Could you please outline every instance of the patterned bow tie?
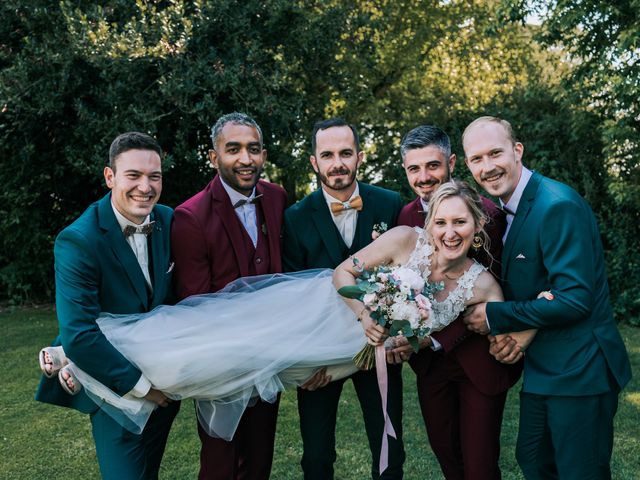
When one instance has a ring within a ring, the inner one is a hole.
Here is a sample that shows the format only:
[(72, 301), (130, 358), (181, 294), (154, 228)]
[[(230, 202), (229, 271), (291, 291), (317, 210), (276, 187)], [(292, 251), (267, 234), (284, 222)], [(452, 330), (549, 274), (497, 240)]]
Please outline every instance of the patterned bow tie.
[(242, 199), (236, 202), (233, 206), (234, 209), (250, 204), (255, 204), (260, 200), (263, 195), (264, 194), (259, 194), (261, 195), (256, 195), (255, 197), (248, 199)]
[(361, 211), (363, 207), (363, 202), (361, 196), (356, 196), (347, 202), (332, 202), (330, 206), (331, 210), (334, 215), (338, 215), (340, 212), (353, 209), (357, 211)]
[(125, 239), (134, 234), (143, 234), (149, 236), (153, 232), (154, 226), (155, 221), (152, 221), (144, 225), (136, 226), (129, 225), (125, 226), (124, 231), (123, 229)]

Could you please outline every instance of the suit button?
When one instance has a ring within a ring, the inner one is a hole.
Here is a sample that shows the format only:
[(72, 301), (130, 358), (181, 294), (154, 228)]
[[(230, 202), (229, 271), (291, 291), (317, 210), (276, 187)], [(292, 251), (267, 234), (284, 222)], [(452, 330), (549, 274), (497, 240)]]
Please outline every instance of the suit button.
[(258, 264), (262, 263), (262, 259), (259, 257), (257, 258), (256, 258), (255, 262)]

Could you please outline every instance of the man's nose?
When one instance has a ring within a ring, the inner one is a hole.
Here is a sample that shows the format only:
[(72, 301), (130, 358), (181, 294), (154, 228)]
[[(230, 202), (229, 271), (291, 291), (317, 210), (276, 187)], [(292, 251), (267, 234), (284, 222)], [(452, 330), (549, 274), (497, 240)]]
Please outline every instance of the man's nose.
[(239, 155), (238, 161), (242, 164), (245, 165), (249, 165), (253, 163), (253, 161), (249, 152), (247, 149), (241, 149)]
[(140, 177), (137, 189), (144, 193), (149, 192), (151, 189), (151, 185), (149, 179), (145, 176), (144, 175)]
[(432, 176), (427, 169), (420, 169), (419, 174), (419, 179), (418, 177), (419, 182), (425, 183), (431, 180)]

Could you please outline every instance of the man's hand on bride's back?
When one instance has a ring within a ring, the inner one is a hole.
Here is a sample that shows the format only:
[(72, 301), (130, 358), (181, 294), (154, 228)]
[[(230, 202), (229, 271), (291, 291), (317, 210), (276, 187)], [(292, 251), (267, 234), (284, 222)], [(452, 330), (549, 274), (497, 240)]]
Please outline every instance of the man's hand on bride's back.
[(152, 387), (144, 398), (158, 405), (158, 406), (165, 407), (169, 405), (173, 401), (162, 392), (153, 388)]
[(327, 367), (324, 367), (319, 370), (303, 384), (299, 387), (311, 391), (316, 390), (325, 386), (331, 381), (331, 376), (326, 375)]

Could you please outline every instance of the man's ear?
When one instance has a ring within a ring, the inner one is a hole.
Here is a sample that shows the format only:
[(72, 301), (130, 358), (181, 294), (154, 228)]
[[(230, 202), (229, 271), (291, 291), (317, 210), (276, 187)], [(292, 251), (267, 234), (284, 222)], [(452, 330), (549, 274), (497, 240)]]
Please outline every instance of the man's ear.
[(107, 187), (111, 190), (114, 186), (114, 179), (115, 173), (109, 166), (105, 167), (103, 173)]
[(521, 162), (522, 157), (524, 152), (524, 147), (522, 143), (518, 142), (517, 141), (514, 145), (514, 151), (516, 158), (516, 162)]
[(317, 164), (317, 160), (315, 156), (314, 155), (310, 155), (310, 162), (315, 173), (319, 173), (319, 169)]
[(213, 168), (217, 170), (218, 169), (217, 162), (217, 153), (214, 149), (210, 149), (208, 152), (208, 154), (209, 160)]
[(363, 151), (359, 151), (357, 154), (358, 161), (357, 162), (356, 168), (357, 170), (363, 161), (364, 161), (365, 155)]
[(455, 168), (456, 160), (456, 156), (457, 155), (453, 154), (449, 157), (448, 162), (450, 175), (451, 177), (453, 173)]

